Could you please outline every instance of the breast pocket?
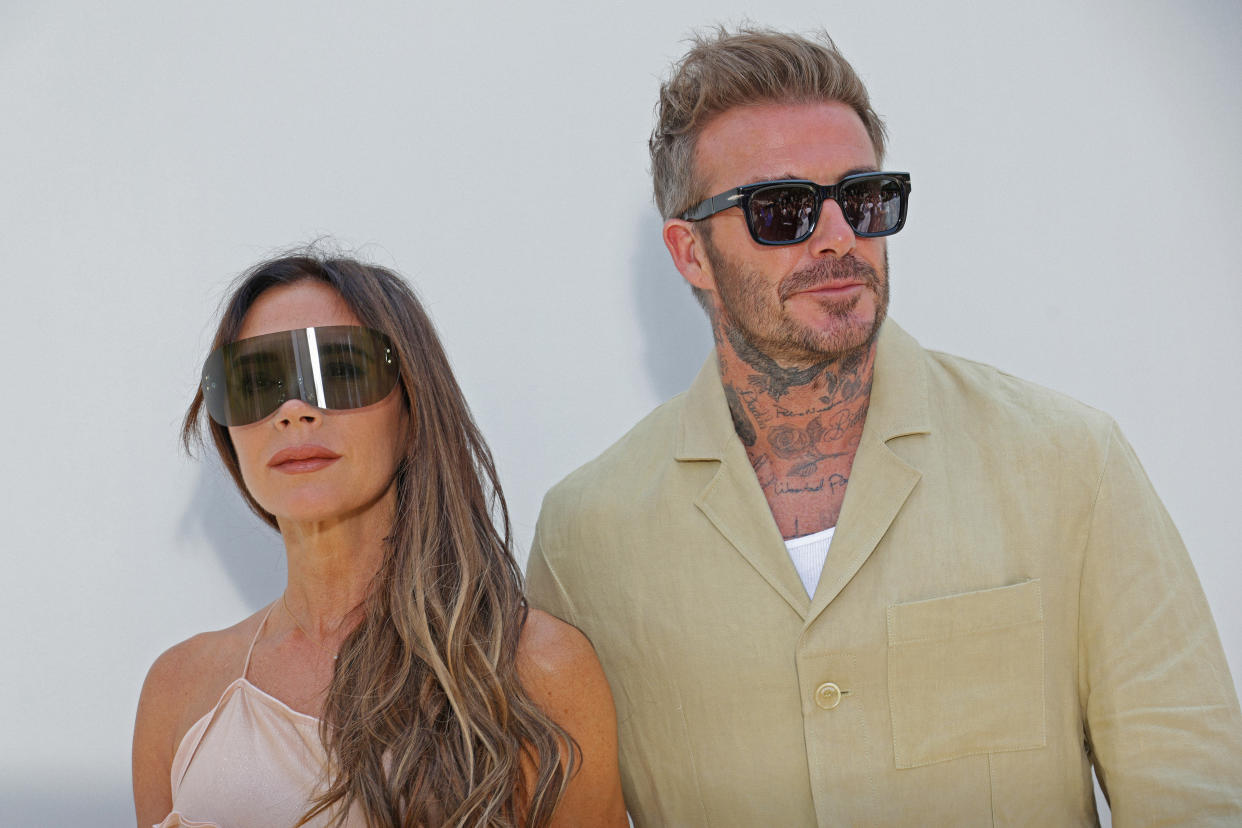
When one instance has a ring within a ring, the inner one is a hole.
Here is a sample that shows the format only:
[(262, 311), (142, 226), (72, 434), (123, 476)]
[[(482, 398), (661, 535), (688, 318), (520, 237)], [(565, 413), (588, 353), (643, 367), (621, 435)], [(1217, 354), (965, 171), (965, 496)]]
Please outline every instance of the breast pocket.
[(896, 768), (911, 768), (970, 755), (1037, 748), (1046, 745), (1044, 681), (1044, 640), (1040, 581), (1032, 580), (1009, 586), (891, 606), (887, 615), (889, 690)]

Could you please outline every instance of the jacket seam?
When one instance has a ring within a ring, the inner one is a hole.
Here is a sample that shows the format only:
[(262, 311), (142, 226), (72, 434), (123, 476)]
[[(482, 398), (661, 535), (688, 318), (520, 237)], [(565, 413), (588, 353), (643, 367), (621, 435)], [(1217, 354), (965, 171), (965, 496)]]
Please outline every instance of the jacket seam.
[[(1075, 661), (1076, 681), (1080, 686), (1084, 680), (1082, 659), (1083, 623), (1083, 587), (1099, 501), (1103, 486), (1112, 458), (1112, 454), (1116, 431), (1116, 425), (1110, 421), (1110, 426), (1100, 473), (1090, 507), (1086, 535), (1082, 546), (1080, 569), (1077, 580), (1078, 595), (1077, 608), (1077, 633), (1075, 637)], [(1079, 696), (1080, 717), (1085, 735), (1088, 729), (1087, 706), (1087, 698)], [(1087, 695), (1091, 693), (1090, 678), (1086, 675)]]
[(579, 614), (572, 598), (566, 589), (554, 564), (552, 559), (544, 549), (544, 545), (540, 544), (539, 553), (555, 585), (558, 592), (564, 601), (571, 617), (563, 620), (569, 622), (576, 628), (580, 628)]

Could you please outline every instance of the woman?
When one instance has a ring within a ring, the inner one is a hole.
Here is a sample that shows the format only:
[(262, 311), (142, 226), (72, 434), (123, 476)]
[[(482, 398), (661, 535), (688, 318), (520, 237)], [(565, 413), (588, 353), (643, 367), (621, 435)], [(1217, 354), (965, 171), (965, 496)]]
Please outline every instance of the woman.
[(226, 630), (201, 634), (171, 648), (154, 663), (142, 691), (134, 737), (134, 790), (139, 825), (545, 826), (626, 825), (617, 770), (614, 709), (606, 681), (591, 646), (577, 630), (525, 605), (510, 542), (510, 523), (490, 454), (472, 420), (432, 325), (414, 295), (395, 273), (348, 259), (307, 254), (268, 260), (244, 275), (226, 306), (200, 388), (185, 418), (183, 437), (189, 448), (205, 420), (216, 448), (254, 512), (281, 532), (288, 559), (288, 587), (270, 606)]

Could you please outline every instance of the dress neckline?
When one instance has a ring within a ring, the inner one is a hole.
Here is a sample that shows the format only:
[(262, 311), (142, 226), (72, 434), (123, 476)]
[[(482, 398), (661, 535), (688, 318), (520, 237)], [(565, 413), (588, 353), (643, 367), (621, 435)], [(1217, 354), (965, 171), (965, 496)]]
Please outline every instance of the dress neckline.
[(216, 703), (187, 729), (178, 744), (174, 757), (182, 752), (187, 742), (213, 718), (237, 688), (257, 696), (264, 702), (293, 717), (318, 726), (321, 719), (293, 708), (287, 703), (261, 688), (248, 678), (249, 665), (255, 647), (275, 606), (275, 601), (267, 609), (249, 645), (243, 664), (241, 674), (227, 685), (221, 693)]

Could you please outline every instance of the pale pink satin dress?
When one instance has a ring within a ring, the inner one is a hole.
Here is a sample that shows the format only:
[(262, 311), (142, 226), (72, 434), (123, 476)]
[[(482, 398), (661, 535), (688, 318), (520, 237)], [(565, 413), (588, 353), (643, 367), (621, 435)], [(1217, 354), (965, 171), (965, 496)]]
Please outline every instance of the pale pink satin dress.
[[(248, 649), (241, 675), (226, 688), (216, 705), (187, 731), (173, 757), (171, 778), (174, 808), (157, 828), (281, 828), (296, 825), (322, 783), (326, 754), (319, 736), (319, 719), (296, 711), (249, 682), (246, 676), (254, 647), (271, 611), (270, 607)], [(366, 822), (352, 814), (347, 826), (364, 826)], [(321, 827), (331, 821), (328, 815), (307, 824)]]

